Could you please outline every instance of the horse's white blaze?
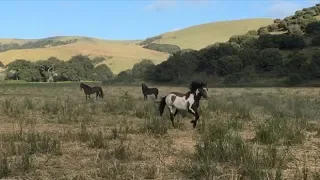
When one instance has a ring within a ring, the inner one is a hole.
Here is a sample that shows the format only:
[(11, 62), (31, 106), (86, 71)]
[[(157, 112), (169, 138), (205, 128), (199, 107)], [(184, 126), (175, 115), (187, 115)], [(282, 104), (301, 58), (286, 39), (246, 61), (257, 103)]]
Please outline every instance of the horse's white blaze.
[[(191, 93), (187, 100), (186, 98), (185, 100), (185, 96), (181, 97), (177, 96), (173, 94), (169, 94), (166, 98), (165, 100), (167, 105), (169, 108), (171, 112), (171, 113), (175, 113), (176, 109), (182, 110), (186, 110), (188, 109), (194, 113), (195, 113), (193, 109), (191, 108), (194, 102), (194, 95), (192, 94)], [(172, 96), (175, 96), (175, 98), (174, 102), (172, 102)], [(189, 106), (188, 108), (188, 104), (189, 102)]]

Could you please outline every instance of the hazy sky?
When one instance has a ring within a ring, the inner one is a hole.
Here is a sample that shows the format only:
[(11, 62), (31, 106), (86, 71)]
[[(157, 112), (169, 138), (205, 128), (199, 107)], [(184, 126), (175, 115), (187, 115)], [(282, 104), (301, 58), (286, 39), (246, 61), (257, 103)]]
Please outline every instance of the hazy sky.
[(61, 1), (47, 0), (39, 1), (24, 0), (16, 1), (0, 1), (0, 13), (1, 17), (0, 38), (42, 38), (52, 36), (65, 36), (70, 35), (85, 36), (109, 39), (142, 39), (165, 32), (179, 29), (194, 25), (216, 21), (238, 19), (260, 17), (271, 17), (273, 18), (282, 17), (293, 14), (297, 10), (306, 7), (312, 6), (320, 2), (316, 0), (298, 0), (293, 1), (283, 0), (263, 0), (259, 1), (249, 0), (245, 1), (237, 0), (213, 0), (209, 1), (205, 0), (147, 0), (133, 1), (119, 0), (81, 1), (69, 0)]

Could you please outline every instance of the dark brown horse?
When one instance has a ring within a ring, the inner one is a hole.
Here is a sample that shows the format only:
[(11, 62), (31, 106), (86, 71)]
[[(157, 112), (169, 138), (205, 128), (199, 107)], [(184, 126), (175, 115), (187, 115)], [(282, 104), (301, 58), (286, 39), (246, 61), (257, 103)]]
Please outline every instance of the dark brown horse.
[(90, 94), (92, 94), (96, 93), (96, 100), (98, 96), (101, 98), (105, 97), (104, 96), (103, 92), (101, 87), (97, 86), (91, 87), (83, 83), (80, 84), (80, 89), (83, 89), (86, 96), (86, 100), (87, 98), (87, 96), (88, 94), (90, 99)]
[(148, 99), (147, 98), (147, 95), (149, 95), (153, 94), (155, 97), (157, 99), (159, 91), (157, 88), (148, 88), (143, 82), (142, 85), (142, 92), (144, 96), (144, 100)]

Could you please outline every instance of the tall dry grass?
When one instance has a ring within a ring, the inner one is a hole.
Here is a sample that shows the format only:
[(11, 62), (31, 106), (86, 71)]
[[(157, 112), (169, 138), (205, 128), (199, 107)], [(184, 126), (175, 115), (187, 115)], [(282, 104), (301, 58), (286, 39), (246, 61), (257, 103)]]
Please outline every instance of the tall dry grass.
[[(192, 117), (189, 113), (176, 116), (177, 128), (172, 128), (167, 109), (161, 118), (157, 110), (157, 105), (151, 97), (144, 102), (140, 87), (103, 87), (105, 94), (105, 99), (91, 99), (87, 100), (77, 84), (59, 85), (54, 84), (32, 85), (19, 85), (12, 84), (0, 86), (0, 103), (1, 121), (0, 132), (0, 178), (81, 179), (319, 179), (319, 173), (318, 155), (320, 151), (319, 142), (320, 133), (318, 119), (320, 102), (317, 89), (285, 89), (277, 88), (255, 89), (245, 88), (209, 89), (211, 99), (201, 101), (200, 111), (200, 122), (195, 130), (189, 122)], [(187, 88), (159, 87), (160, 96), (174, 90), (184, 92)]]

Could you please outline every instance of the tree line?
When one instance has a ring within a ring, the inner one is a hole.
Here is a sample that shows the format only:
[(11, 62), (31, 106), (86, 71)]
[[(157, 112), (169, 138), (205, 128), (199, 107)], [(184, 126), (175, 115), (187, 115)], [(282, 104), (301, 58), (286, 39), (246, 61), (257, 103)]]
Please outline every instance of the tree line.
[(108, 66), (104, 64), (95, 65), (105, 60), (103, 57), (96, 57), (91, 60), (88, 56), (81, 55), (77, 55), (72, 57), (67, 61), (62, 61), (55, 57), (51, 57), (46, 60), (40, 60), (35, 62), (27, 61), (29, 60), (18, 59), (6, 65), (7, 80), (23, 80), (29, 82), (39, 82), (62, 81), (81, 81), (79, 80), (88, 81), (102, 81), (113, 77), (114, 76), (112, 72)]
[[(291, 85), (295, 85), (305, 81), (318, 80), (320, 77), (320, 52), (317, 47), (320, 46), (320, 21), (314, 21), (305, 25), (304, 30), (296, 25), (289, 25), (287, 32), (278, 34), (262, 33), (259, 34), (258, 31), (252, 30), (245, 34), (233, 36), (225, 43), (217, 43), (209, 46), (198, 51), (194, 50), (180, 51), (174, 53), (165, 61), (157, 65), (152, 64), (152, 61), (144, 62), (139, 66), (146, 66), (148, 70), (143, 72), (143, 75), (137, 78), (158, 83), (186, 83), (191, 79), (216, 78), (220, 79), (224, 84), (246, 84), (262, 79), (284, 79), (284, 83)], [(121, 72), (118, 76), (119, 80), (136, 78), (132, 75), (134, 69)]]
[(4, 52), (9, 50), (18, 49), (30, 49), (39, 48), (43, 48), (49, 45), (52, 46), (57, 46), (70, 44), (74, 43), (78, 41), (77, 39), (72, 39), (64, 41), (56, 41), (49, 38), (40, 40), (34, 41), (32, 41), (21, 44), (16, 43), (12, 43), (6, 44), (0, 43), (0, 52)]

